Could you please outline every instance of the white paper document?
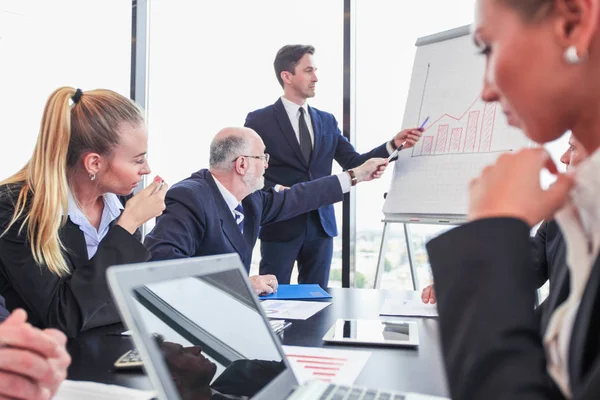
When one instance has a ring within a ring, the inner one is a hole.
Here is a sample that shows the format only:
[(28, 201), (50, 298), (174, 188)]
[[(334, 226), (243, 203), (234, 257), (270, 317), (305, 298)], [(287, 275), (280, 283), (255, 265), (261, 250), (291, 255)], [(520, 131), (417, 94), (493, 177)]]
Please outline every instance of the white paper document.
[(338, 384), (349, 385), (353, 384), (365, 366), (372, 352), (362, 351), (330, 349), (306, 347), (294, 346), (283, 346), (284, 351), (295, 375), (300, 384), (310, 380), (317, 379)]
[(267, 317), (277, 319), (306, 320), (323, 309), (332, 304), (331, 302), (300, 301), (290, 300), (266, 300), (261, 303)]
[(156, 395), (154, 391), (142, 390), (133, 389), (115, 385), (110, 385), (93, 382), (65, 380), (61, 385), (53, 400), (111, 400), (115, 399), (124, 400), (148, 400), (153, 399)]
[(433, 304), (425, 304), (419, 299), (410, 299), (406, 300), (394, 299), (386, 299), (380, 312), (380, 315), (395, 316), (427, 317), (438, 317), (437, 306)]

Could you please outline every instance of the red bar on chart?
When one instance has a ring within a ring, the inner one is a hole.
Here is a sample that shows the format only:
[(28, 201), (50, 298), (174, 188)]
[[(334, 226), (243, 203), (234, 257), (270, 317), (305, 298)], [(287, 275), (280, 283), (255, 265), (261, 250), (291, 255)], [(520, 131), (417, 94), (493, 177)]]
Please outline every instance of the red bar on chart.
[(449, 153), (458, 153), (460, 149), (460, 143), (462, 135), (463, 128), (453, 128), (450, 136)]
[(446, 147), (447, 139), (448, 135), (449, 125), (445, 124), (447, 125), (441, 125), (438, 127), (437, 138), (436, 148), (435, 152), (436, 154), (445, 153), (446, 151)]
[(479, 152), (489, 152), (491, 149), (491, 145), (494, 126), (495, 117), (496, 109), (496, 102), (492, 103), (486, 103), (485, 105), (482, 124), (481, 137), (479, 147)]
[(475, 148), (476, 138), (477, 132), (478, 122), (480, 111), (471, 111), (468, 118), (466, 136), (463, 152), (474, 152)]
[(423, 139), (422, 151), (421, 154), (424, 155), (431, 155), (433, 144), (433, 136), (425, 136)]

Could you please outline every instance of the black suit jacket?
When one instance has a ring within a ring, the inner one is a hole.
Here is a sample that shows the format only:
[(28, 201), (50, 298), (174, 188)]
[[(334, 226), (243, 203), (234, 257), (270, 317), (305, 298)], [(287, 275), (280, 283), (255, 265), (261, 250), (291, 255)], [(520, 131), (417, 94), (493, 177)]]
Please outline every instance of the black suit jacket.
[(241, 233), (229, 208), (218, 188), (209, 170), (204, 169), (195, 173), (190, 177), (172, 186), (168, 191), (166, 197), (166, 210), (157, 220), (156, 227), (145, 237), (145, 244), (151, 252), (153, 260), (160, 260), (231, 253), (238, 253), (247, 271), (250, 270), (253, 249), (257, 239), (261, 225), (277, 221), (282, 221), (325, 205), (343, 200), (343, 194), (337, 176), (330, 176), (306, 183), (295, 185), (288, 190), (277, 192), (272, 190), (254, 192), (241, 201), (244, 209), (244, 234)]
[[(60, 278), (35, 262), (31, 251), (26, 226), (20, 234), (21, 221), (17, 221), (0, 239), (0, 295), (4, 296), (8, 310), (23, 308), (28, 312), (30, 323), (41, 328), (57, 328), (70, 337), (76, 336), (79, 332), (95, 327), (121, 321), (114, 305), (106, 280), (106, 270), (109, 266), (121, 264), (147, 261), (151, 256), (140, 241), (140, 237), (133, 235), (114, 223), (100, 244), (95, 255), (89, 261), (84, 235), (77, 225), (68, 220), (60, 230), (59, 234), (65, 248), (64, 257), (71, 272), (68, 276)], [(0, 187), (0, 231), (4, 232), (12, 217), (19, 189), (16, 185)]]
[[(546, 371), (546, 359), (539, 326), (540, 322), (534, 313), (536, 280), (529, 238), (529, 227), (523, 221), (509, 218), (495, 218), (472, 222), (444, 234), (428, 243), (428, 250), (436, 287), (442, 345), (452, 399), (501, 399), (522, 400), (563, 399)], [(575, 321), (569, 352), (569, 374), (574, 400), (590, 400), (600, 398), (600, 276), (600, 260), (597, 260), (591, 272)]]
[[(359, 154), (346, 138), (342, 135), (335, 118), (332, 114), (308, 106), (314, 134), (314, 148), (308, 164), (302, 155), (299, 143), (281, 99), (278, 99), (274, 104), (247, 114), (245, 126), (254, 129), (262, 138), (266, 147), (266, 152), (270, 154), (269, 168), (265, 172), (265, 184), (268, 189), (278, 184), (289, 186), (331, 175), (333, 159), (337, 161), (343, 169), (353, 168), (374, 157), (389, 157), (385, 143), (367, 153)], [(305, 232), (307, 217), (305, 213), (287, 221), (267, 225), (262, 228), (260, 235), (261, 240), (280, 242), (292, 240)], [(337, 227), (333, 205), (326, 205), (319, 208), (318, 212), (324, 232), (331, 237), (337, 236)]]
[(566, 263), (566, 245), (558, 224), (552, 220), (550, 221), (545, 221), (541, 224), (532, 241), (534, 252), (534, 259), (536, 268), (537, 286), (539, 289), (548, 279), (550, 282), (550, 289), (548, 297), (539, 306), (536, 310), (540, 318), (541, 324), (541, 332), (544, 333), (554, 310), (567, 299), (570, 289), (570, 276), (568, 267)]

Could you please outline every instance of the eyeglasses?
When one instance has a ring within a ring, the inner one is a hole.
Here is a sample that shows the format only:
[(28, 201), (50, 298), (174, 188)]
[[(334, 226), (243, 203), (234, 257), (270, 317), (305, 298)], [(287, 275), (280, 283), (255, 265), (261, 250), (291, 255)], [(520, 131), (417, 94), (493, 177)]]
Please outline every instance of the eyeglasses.
[(238, 161), (236, 160), (240, 157), (245, 157), (259, 159), (264, 160), (264, 162), (268, 164), (270, 159), (270, 155), (267, 153), (263, 154), (265, 155), (260, 156), (242, 155), (238, 156), (233, 162)]

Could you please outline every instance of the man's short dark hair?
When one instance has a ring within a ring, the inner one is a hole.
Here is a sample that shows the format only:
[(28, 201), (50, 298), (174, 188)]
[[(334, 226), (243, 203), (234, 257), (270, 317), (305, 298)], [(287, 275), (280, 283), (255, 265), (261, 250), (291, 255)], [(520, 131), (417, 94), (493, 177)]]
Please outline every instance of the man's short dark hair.
[(314, 46), (310, 45), (286, 45), (279, 50), (275, 58), (274, 65), (276, 76), (283, 89), (284, 85), (281, 76), (281, 72), (286, 71), (294, 74), (296, 65), (305, 54), (314, 54), (315, 50)]

